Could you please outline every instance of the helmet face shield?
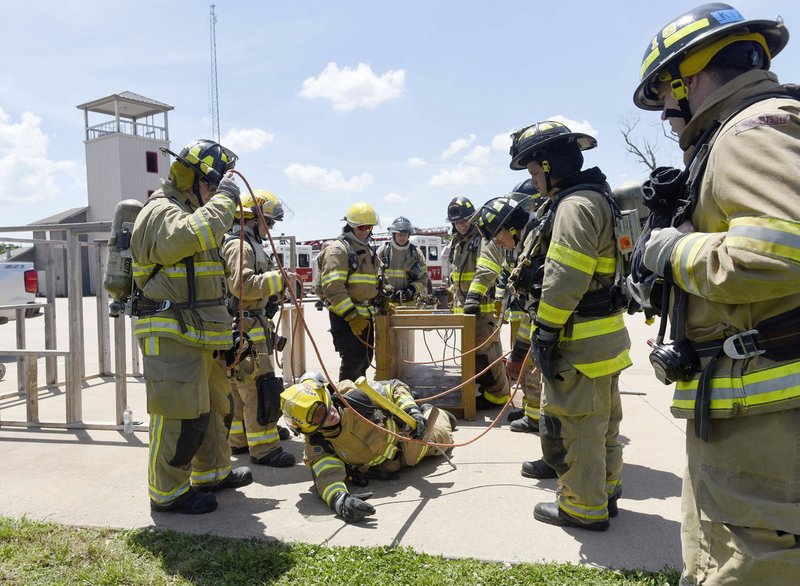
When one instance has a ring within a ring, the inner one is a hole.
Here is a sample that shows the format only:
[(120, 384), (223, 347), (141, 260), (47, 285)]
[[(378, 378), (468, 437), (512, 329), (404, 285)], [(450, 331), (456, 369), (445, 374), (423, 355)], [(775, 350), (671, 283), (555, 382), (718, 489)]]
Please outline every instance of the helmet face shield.
[(281, 407), (285, 421), (295, 430), (304, 434), (310, 434), (315, 432), (320, 428), (327, 418), (332, 402), (326, 386), (309, 379), (291, 386), (281, 393)]

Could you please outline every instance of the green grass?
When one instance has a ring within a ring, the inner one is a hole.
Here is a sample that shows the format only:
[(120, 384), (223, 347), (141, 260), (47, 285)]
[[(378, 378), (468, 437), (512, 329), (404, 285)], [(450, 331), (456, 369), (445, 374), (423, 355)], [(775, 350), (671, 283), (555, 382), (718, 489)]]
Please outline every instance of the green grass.
[(415, 552), (408, 548), (331, 547), (251, 539), (241, 540), (209, 536), (197, 536), (151, 529), (124, 531), (66, 526), (0, 517), (0, 584), (19, 585), (155, 585), (244, 585), (267, 584), (290, 585), (451, 585), (578, 585), (595, 586), (640, 585), (657, 586), (678, 584), (679, 573), (669, 567), (660, 572), (602, 570), (567, 564), (519, 564), (487, 563), (472, 559), (452, 560)]

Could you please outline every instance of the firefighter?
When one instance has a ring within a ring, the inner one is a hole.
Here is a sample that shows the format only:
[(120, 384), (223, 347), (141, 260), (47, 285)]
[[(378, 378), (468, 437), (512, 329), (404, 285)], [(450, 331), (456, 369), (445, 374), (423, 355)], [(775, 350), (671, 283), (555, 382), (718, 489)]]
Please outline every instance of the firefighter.
[[(275, 375), (272, 359), (276, 335), (272, 318), (279, 309), (280, 299), (286, 287), (295, 287), (297, 276), (287, 271), (287, 283), (265, 251), (263, 240), (270, 229), (284, 217), (284, 204), (274, 195), (262, 189), (243, 195), (241, 209), (237, 209), (234, 225), (224, 240), (221, 250), (228, 271), (229, 311), (234, 317), (233, 329), (239, 336), (246, 334), (249, 343), (245, 352), (236, 358), (239, 349), (235, 346), (228, 360), (234, 366), (230, 380), (234, 407), (229, 439), (234, 454), (249, 452), (252, 464), (288, 468), (296, 463), (295, 457), (282, 449), (279, 439), (288, 439), (289, 433), (284, 427), (282, 438), (277, 423), (280, 416), (280, 394), (284, 388), (282, 378)], [(238, 324), (241, 308), (243, 322)], [(240, 223), (244, 217), (244, 230)]]
[(481, 390), (476, 399), (476, 409), (491, 409), (504, 405), (509, 399), (509, 386), (502, 361), (498, 360), (502, 355), (499, 327), (500, 319), (494, 316), (494, 286), (500, 274), (503, 261), (502, 249), (494, 243), (484, 243), (477, 229), (470, 221), (476, 210), (467, 197), (454, 197), (447, 207), (447, 219), (452, 225), (453, 238), (450, 249), (451, 285), (452, 296), (451, 309), (455, 314), (462, 313), (476, 316), (476, 347), (489, 340), (475, 355), (475, 372), (481, 372), (494, 363), (486, 372), (475, 379)]
[[(544, 523), (595, 530), (607, 530), (610, 516), (615, 516), (621, 491), (622, 451), (618, 433), (622, 412), (618, 383), (620, 371), (632, 364), (629, 355), (630, 342), (622, 315), (626, 300), (620, 291), (625, 282), (620, 272), (615, 233), (615, 213), (619, 213), (603, 174), (597, 167), (583, 170), (583, 150), (596, 147), (596, 140), (589, 135), (572, 132), (560, 122), (546, 121), (526, 127), (512, 135), (511, 170), (528, 169), (541, 196), (548, 198), (539, 210), (540, 222), (527, 236), (516, 268), (508, 278), (518, 292), (528, 291), (526, 309), (533, 318), (530, 352), (544, 379), (540, 426), (543, 460), (523, 463), (523, 474), (534, 478), (551, 477), (553, 467), (558, 475), (557, 501), (536, 504), (533, 517)], [(514, 358), (521, 357), (528, 353), (528, 345), (516, 340)]]
[[(377, 431), (365, 418), (382, 428), (406, 437), (442, 444), (451, 444), (456, 423), (454, 415), (427, 404), (417, 406), (407, 385), (399, 380), (368, 382), (363, 377), (356, 382), (341, 380), (337, 389), (344, 398), (340, 397), (319, 373), (305, 373), (299, 381), (281, 394), (284, 420), (305, 437), (304, 461), (310, 470), (318, 496), (345, 522), (356, 522), (375, 513), (375, 509), (364, 501), (372, 494), (350, 494), (345, 480), (359, 487), (367, 486), (370, 478), (390, 479), (403, 467), (417, 465), (425, 456), (434, 456), (442, 452), (423, 443), (405, 442), (390, 434)], [(375, 405), (377, 393), (388, 403), (388, 408)], [(440, 411), (431, 429), (426, 430), (433, 411)]]
[(231, 468), (227, 429), (231, 414), (230, 390), (223, 365), (217, 358), (232, 346), (231, 320), (227, 310), (224, 268), (218, 247), (232, 223), (240, 192), (228, 171), (235, 163), (236, 155), (216, 142), (200, 139), (183, 148), (178, 155), (160, 189), (153, 193), (136, 219), (130, 245), (135, 286), (131, 305), (137, 320), (134, 328), (142, 353), (150, 425), (148, 479), (151, 510), (195, 514), (210, 512), (218, 506), (213, 491), (244, 486), (252, 482), (252, 473), (247, 467)]
[[(514, 294), (506, 292), (508, 277), (515, 266), (524, 238), (524, 230), (530, 222), (535, 220), (535, 212), (544, 201), (540, 196), (532, 180), (528, 179), (516, 185), (508, 197), (517, 203), (515, 217), (516, 223), (523, 223), (512, 238), (495, 238), (503, 229), (492, 231), (490, 219), (493, 212), (482, 207), (479, 216), (476, 220), (479, 229), (487, 240), (493, 240), (505, 250), (505, 257), (501, 273), (495, 289), (495, 317), (506, 316), (512, 325), (512, 332), (516, 330), (515, 338), (519, 337), (524, 341), (530, 342), (531, 320)], [(520, 377), (520, 370), (524, 368), (521, 382), (523, 391), (522, 409), (509, 411), (507, 418), (510, 423), (509, 429), (514, 432), (538, 434), (541, 398), (541, 374), (531, 359), (522, 364), (523, 358), (512, 352), (506, 363), (506, 371), (510, 382), (516, 382)], [(481, 226), (485, 225), (489, 226), (488, 231)]]
[[(708, 4), (693, 9), (659, 29), (646, 51), (633, 101), (639, 108), (660, 112), (677, 133), (687, 167), (670, 198), (674, 203), (665, 228), (654, 230), (643, 246), (643, 265), (663, 278), (672, 300), (668, 314), (674, 335), (672, 343), (657, 343), (650, 357), (662, 382), (677, 381), (671, 410), (675, 417), (687, 419), (686, 442), (687, 465), (683, 483), (681, 536), (684, 565), (681, 584), (772, 584), (796, 582), (800, 572), (800, 537), (798, 447), (800, 440), (800, 175), (800, 102), (797, 90), (782, 86), (770, 69), (771, 61), (785, 46), (790, 35), (781, 20), (747, 20), (734, 8), (724, 4)], [(651, 177), (647, 189), (656, 189), (659, 177)]]
[(378, 279), (379, 262), (371, 246), (373, 227), (378, 224), (378, 217), (373, 207), (365, 202), (357, 202), (349, 207), (343, 219), (346, 223), (340, 236), (326, 244), (318, 256), (319, 280), (318, 295), (328, 309), (334, 346), (341, 359), (339, 374), (340, 380), (354, 380), (364, 375), (372, 360), (374, 347), (374, 322), (373, 317), (382, 301)]
[(392, 301), (398, 305), (413, 306), (418, 295), (427, 291), (429, 284), (429, 277), (425, 259), (417, 246), (410, 242), (410, 236), (415, 233), (415, 228), (408, 218), (401, 216), (394, 220), (389, 229), (391, 240), (380, 245), (377, 251), (377, 256), (380, 261), (384, 287), (391, 292)]

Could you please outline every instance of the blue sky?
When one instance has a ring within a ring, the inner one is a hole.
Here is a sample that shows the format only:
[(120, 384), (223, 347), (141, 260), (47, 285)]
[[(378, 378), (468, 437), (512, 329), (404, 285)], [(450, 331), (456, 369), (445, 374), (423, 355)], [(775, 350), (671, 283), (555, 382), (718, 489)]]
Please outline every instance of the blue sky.
[[(254, 187), (272, 190), (294, 210), (294, 218), (278, 228), (301, 239), (336, 236), (346, 207), (363, 200), (375, 206), (385, 227), (400, 214), (422, 227), (443, 225), (447, 203), (456, 195), (468, 195), (476, 205), (507, 192), (527, 175), (508, 169), (508, 133), (530, 123), (554, 118), (598, 138), (599, 148), (586, 154), (586, 163), (602, 167), (612, 185), (645, 178), (646, 169), (627, 154), (619, 131), (622, 121), (639, 119), (638, 129), (651, 140), (661, 135), (657, 114), (637, 110), (631, 103), (644, 50), (657, 30), (697, 3), (693, 2), (550, 2), (447, 0), (386, 2), (220, 0), (215, 3), (221, 139), (241, 156), (238, 167)], [(0, 92), (0, 225), (20, 225), (87, 203), (82, 111), (75, 106), (110, 94), (131, 91), (175, 106), (168, 119), (173, 150), (195, 138), (211, 136), (210, 104), (209, 2), (183, 0), (120, 2), (64, 0), (60, 2), (3, 3), (5, 56)], [(782, 82), (798, 81), (800, 61), (800, 5), (795, 1), (747, 2), (733, 4), (749, 19), (782, 17), (794, 37), (772, 65)], [(677, 164), (677, 146), (661, 136), (658, 151), (660, 163)]]

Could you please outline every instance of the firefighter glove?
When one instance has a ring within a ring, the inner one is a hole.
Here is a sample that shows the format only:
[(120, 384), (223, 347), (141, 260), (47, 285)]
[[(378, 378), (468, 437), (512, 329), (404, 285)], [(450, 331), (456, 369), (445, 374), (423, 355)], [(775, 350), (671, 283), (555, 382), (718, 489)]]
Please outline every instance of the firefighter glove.
[(557, 347), (558, 339), (558, 333), (552, 331), (544, 330), (538, 326), (532, 337), (531, 356), (545, 378), (552, 381), (556, 374), (556, 364), (558, 357)]
[(348, 321), (351, 330), (355, 336), (360, 336), (369, 325), (370, 324), (369, 320), (365, 318), (358, 314), (355, 314), (353, 318)]
[(424, 435), (426, 427), (427, 420), (422, 413), (418, 408), (413, 407), (406, 411), (416, 422), (416, 428), (412, 432), (411, 437), (414, 439), (420, 439)]
[(481, 296), (476, 293), (471, 292), (467, 294), (464, 305), (463, 310), (464, 314), (476, 315), (480, 315), (480, 306)]
[(502, 307), (502, 300), (500, 299), (495, 299), (494, 302), (494, 309), (493, 314), (495, 318), (499, 318), (501, 317), (503, 312)]
[(237, 206), (240, 206), (240, 189), (229, 172), (222, 179), (216, 189), (216, 193), (225, 195), (231, 198)]
[(395, 293), (399, 301), (403, 302), (404, 301), (411, 301), (415, 296), (417, 292), (413, 286), (409, 286)]
[(509, 357), (505, 363), (506, 371), (509, 378), (513, 381), (518, 380), (525, 359), (528, 353), (529, 347), (528, 345), (518, 341), (516, 341)]
[(341, 519), (348, 523), (358, 522), (368, 516), (376, 514), (373, 506), (364, 501), (373, 495), (369, 492), (351, 495), (345, 492), (341, 492), (334, 496), (331, 502), (331, 507)]
[(678, 228), (670, 227), (671, 228), (656, 229), (652, 231), (650, 236), (645, 245), (643, 260), (643, 264), (649, 269), (659, 275), (663, 276), (667, 265), (670, 259), (672, 251), (680, 238), (684, 235)]

